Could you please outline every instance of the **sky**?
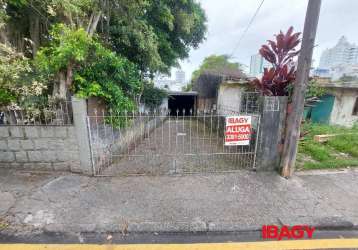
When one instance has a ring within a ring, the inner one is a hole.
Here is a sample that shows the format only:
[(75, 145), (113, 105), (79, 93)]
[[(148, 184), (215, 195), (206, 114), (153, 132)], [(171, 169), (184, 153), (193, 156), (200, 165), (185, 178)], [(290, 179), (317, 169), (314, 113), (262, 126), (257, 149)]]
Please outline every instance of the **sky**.
[[(214, 54), (231, 54), (259, 5), (262, 0), (198, 0), (206, 13), (208, 30), (206, 40), (195, 50), (191, 50), (188, 58), (180, 62), (182, 70), (186, 71), (186, 81), (190, 80), (191, 74), (198, 67), (205, 57)], [(258, 14), (245, 35), (234, 52), (232, 61), (243, 63), (249, 70), (250, 56), (257, 53), (262, 44), (265, 44), (267, 39), (273, 39), (275, 35), (281, 30), (285, 31), (292, 25), (295, 31), (302, 32), (308, 0), (265, 0)], [(320, 56), (323, 50), (334, 46), (342, 35), (346, 36), (349, 42), (358, 44), (358, 0), (322, 0), (322, 3), (313, 58), (313, 66), (318, 66)]]

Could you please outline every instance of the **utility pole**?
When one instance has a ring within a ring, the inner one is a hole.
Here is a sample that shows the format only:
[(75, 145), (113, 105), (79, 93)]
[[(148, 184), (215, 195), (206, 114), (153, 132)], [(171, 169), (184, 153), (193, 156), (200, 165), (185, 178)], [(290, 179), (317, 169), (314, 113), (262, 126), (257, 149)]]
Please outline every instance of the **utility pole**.
[(285, 135), (285, 139), (281, 161), (282, 176), (287, 177), (291, 176), (294, 170), (298, 144), (300, 133), (300, 126), (304, 109), (304, 101), (312, 59), (312, 56), (317, 28), (321, 4), (321, 0), (309, 0), (306, 13), (301, 49), (298, 61), (296, 77), (292, 99), (292, 104), (293, 110), (288, 116)]

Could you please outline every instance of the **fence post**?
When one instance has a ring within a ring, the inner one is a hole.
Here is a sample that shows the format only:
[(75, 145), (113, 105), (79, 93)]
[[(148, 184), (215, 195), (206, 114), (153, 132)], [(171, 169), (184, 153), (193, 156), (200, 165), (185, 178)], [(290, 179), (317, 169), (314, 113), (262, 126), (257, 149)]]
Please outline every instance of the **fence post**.
[(75, 131), (79, 147), (80, 161), (80, 169), (71, 169), (71, 171), (78, 172), (89, 175), (93, 174), (92, 168), (91, 155), (89, 135), (89, 131), (88, 131), (86, 118), (87, 114), (87, 103), (85, 99), (80, 99), (72, 96), (72, 102), (73, 116)]
[(282, 147), (282, 140), (284, 132), (286, 116), (287, 102), (287, 97), (268, 97), (264, 96), (262, 102), (261, 111), (260, 138), (261, 138), (259, 146), (257, 153), (257, 170), (278, 170), (280, 162)]

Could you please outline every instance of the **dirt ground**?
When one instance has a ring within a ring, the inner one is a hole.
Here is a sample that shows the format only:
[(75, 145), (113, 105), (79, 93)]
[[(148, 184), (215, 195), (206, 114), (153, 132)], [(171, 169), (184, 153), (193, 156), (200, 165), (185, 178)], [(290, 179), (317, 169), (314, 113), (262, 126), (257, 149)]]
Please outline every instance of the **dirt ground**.
[(196, 172), (216, 172), (233, 171), (245, 168), (249, 168), (253, 166), (255, 145), (245, 146), (223, 146), (223, 139), (217, 129), (217, 124), (209, 118), (205, 121), (193, 118), (174, 117), (165, 120), (162, 124), (149, 133), (147, 132), (142, 140), (132, 144), (129, 150), (121, 155), (112, 154), (112, 160), (113, 164), (102, 172), (106, 175), (154, 174), (152, 175)]

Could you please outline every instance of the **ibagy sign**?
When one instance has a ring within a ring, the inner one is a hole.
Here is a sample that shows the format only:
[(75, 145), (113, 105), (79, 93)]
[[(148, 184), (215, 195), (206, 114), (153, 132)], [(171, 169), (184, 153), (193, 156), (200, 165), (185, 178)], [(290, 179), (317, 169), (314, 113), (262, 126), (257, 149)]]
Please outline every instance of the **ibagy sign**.
[(226, 118), (225, 129), (225, 146), (247, 145), (249, 145), (252, 131), (251, 126), (251, 116), (227, 116)]

